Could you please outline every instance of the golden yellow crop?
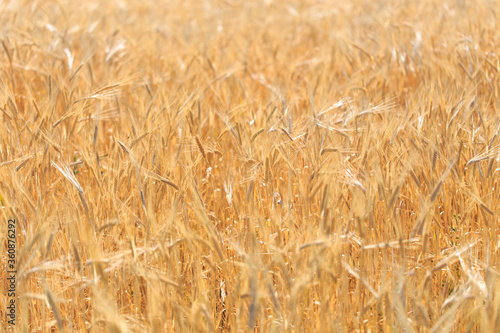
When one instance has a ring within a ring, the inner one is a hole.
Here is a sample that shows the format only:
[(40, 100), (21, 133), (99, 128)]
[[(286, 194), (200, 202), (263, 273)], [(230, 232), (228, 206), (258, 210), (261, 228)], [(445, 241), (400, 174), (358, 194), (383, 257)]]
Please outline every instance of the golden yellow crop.
[[(500, 332), (499, 237), (500, 106), (498, 5), (493, 1), (313, 0), (33, 1), (0, 1), (0, 239), (4, 247), (2, 252), (0, 330), (8, 332), (451, 332)], [(8, 307), (14, 299), (15, 311)]]

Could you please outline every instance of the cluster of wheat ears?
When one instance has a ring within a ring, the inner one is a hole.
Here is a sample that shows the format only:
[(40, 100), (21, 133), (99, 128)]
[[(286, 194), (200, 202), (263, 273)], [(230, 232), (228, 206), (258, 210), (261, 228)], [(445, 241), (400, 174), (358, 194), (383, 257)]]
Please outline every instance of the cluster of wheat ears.
[(197, 331), (320, 332), (493, 332), (500, 329), (499, 231), (500, 111), (499, 9), (495, 1), (301, 0), (50, 1), (0, 1), (0, 192), (1, 288), (7, 287), (7, 220), (17, 220), (17, 319), (15, 327), (6, 322), (6, 292), (0, 293), (0, 330), (30, 332), (193, 332)]

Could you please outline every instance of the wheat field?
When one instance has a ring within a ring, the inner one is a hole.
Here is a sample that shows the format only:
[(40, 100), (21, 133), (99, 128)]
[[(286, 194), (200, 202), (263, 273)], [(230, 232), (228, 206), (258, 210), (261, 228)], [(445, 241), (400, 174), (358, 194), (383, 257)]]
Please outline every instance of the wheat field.
[[(8, 332), (500, 332), (499, 184), (500, 168), (500, 39), (497, 1), (307, 0), (67, 1), (0, 1), (0, 145), (1, 257), (0, 330)], [(9, 260), (10, 220), (15, 222), (15, 283), (10, 286)], [(7, 306), (13, 300), (16, 305), (14, 326)]]

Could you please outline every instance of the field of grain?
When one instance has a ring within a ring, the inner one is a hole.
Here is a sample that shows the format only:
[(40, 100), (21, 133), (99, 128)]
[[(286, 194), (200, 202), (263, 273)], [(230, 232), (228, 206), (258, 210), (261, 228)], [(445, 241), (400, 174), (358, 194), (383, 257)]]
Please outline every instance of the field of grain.
[[(496, 1), (298, 0), (48, 1), (0, 1), (0, 241), (2, 245), (0, 281), (0, 331), (15, 332), (495, 332), (500, 330), (499, 230), (500, 198), (500, 56), (499, 9)], [(9, 220), (16, 220), (15, 297), (8, 296)], [(9, 321), (7, 304), (15, 299), (15, 326)]]

